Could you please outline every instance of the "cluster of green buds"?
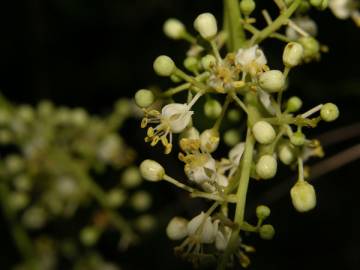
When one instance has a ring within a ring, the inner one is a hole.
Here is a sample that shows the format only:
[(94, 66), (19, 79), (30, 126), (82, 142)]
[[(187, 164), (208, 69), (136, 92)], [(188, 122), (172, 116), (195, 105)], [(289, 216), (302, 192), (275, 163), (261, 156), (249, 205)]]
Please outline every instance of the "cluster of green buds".
[[(139, 170), (134, 163), (136, 156), (135, 151), (127, 145), (118, 131), (137, 108), (131, 101), (123, 99), (117, 102), (112, 113), (105, 117), (91, 116), (82, 108), (55, 107), (50, 101), (42, 101), (35, 107), (27, 105), (13, 105), (1, 97), (0, 114), (0, 148), (2, 153), (0, 163), (0, 198), (5, 217), (10, 221), (9, 227), (13, 228), (14, 240), (19, 239), (19, 250), (24, 252), (25, 260), (18, 269), (55, 269), (63, 257), (69, 260), (76, 269), (108, 269), (100, 266), (104, 261), (97, 259), (97, 267), (79, 268), (75, 267), (80, 259), (84, 265), (84, 250), (99, 257), (95, 246), (103, 234), (116, 230), (116, 235), (119, 239), (119, 246), (124, 249), (138, 240), (141, 233), (149, 232), (156, 225), (155, 218), (147, 213), (153, 200), (148, 192), (140, 189), (142, 178)], [(63, 227), (68, 232), (58, 236), (58, 231), (63, 231)], [(132, 216), (123, 214), (128, 211)]]
[[(148, 159), (142, 162), (140, 170), (144, 178), (152, 182), (166, 181), (190, 193), (191, 197), (203, 198), (213, 202), (209, 209), (190, 219), (176, 216), (168, 223), (167, 234), (170, 239), (182, 242), (174, 251), (195, 264), (212, 260), (217, 262), (219, 270), (224, 269), (236, 260), (245, 268), (251, 262), (247, 254), (255, 249), (245, 243), (244, 232), (257, 233), (263, 240), (273, 239), (275, 232), (273, 225), (262, 223), (270, 214), (270, 209), (263, 205), (258, 206), (256, 213), (259, 221), (254, 226), (245, 220), (245, 210), (248, 185), (276, 178), (279, 162), (298, 169), (298, 180), (289, 192), (295, 209), (300, 212), (311, 211), (316, 205), (316, 195), (314, 187), (305, 179), (303, 163), (312, 157), (323, 157), (323, 152), (319, 141), (310, 139), (304, 134), (305, 128), (315, 128), (321, 121), (332, 122), (340, 116), (337, 106), (332, 103), (321, 104), (304, 111), (302, 101), (297, 95), (286, 98), (290, 72), (298, 66), (318, 59), (325, 48), (315, 38), (317, 24), (304, 15), (312, 5), (321, 10), (326, 9), (328, 1), (274, 1), (279, 9), (279, 16), (273, 20), (265, 9), (263, 15), (268, 25), (262, 29), (257, 28), (251, 15), (256, 6), (253, 0), (230, 0), (225, 2), (224, 28), (220, 31), (215, 16), (209, 13), (200, 14), (194, 21), (194, 28), (198, 35), (192, 35), (180, 21), (172, 18), (164, 23), (164, 32), (171, 39), (188, 41), (191, 45), (183, 64), (184, 70), (168, 56), (162, 54), (154, 61), (153, 68), (157, 75), (167, 77), (177, 85), (161, 93), (145, 89), (139, 90), (135, 96), (136, 103), (145, 113), (140, 127), (147, 128), (145, 140), (155, 147), (160, 141), (167, 155), (176, 150), (179, 160), (184, 163), (184, 170), (187, 180), (177, 180), (168, 174), (168, 170), (156, 161)], [(272, 69), (268, 64), (266, 54), (259, 45), (267, 38), (284, 42), (282, 55), (283, 69)], [(230, 146), (227, 156), (220, 156), (216, 153), (222, 142)], [(187, 100), (180, 102), (174, 101), (176, 95), (187, 92)], [(224, 121), (230, 121), (234, 127), (224, 132), (221, 127)], [(197, 126), (199, 122), (211, 124), (203, 130), (198, 130)], [(198, 107), (205, 98), (203, 110)], [(209, 120), (201, 119), (205, 113)], [(156, 106), (166, 104), (160, 109)]]

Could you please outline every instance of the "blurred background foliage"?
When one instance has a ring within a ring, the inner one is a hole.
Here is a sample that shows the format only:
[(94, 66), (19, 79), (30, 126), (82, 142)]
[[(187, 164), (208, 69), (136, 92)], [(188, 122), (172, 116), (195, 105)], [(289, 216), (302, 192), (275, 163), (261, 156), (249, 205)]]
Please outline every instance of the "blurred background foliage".
[[(165, 88), (169, 82), (156, 77), (152, 70), (152, 61), (160, 54), (172, 55), (180, 64), (187, 46), (181, 42), (176, 44), (166, 38), (161, 31), (164, 20), (169, 17), (178, 17), (191, 28), (193, 19), (201, 12), (209, 11), (221, 18), (222, 8), (219, 0), (22, 0), (20, 1), (0, 1), (0, 90), (5, 97), (13, 102), (35, 105), (39, 100), (48, 99), (59, 105), (74, 107), (81, 106), (93, 113), (102, 114), (109, 112), (117, 99), (121, 97), (131, 97), (137, 89), (153, 85)], [(251, 204), (271, 202), (272, 214), (271, 221), (277, 230), (277, 236), (273, 241), (265, 242), (252, 239), (258, 251), (253, 257), (251, 269), (340, 269), (360, 269), (359, 171), (359, 160), (317, 178), (315, 184), (318, 194), (318, 208), (305, 216), (297, 213), (292, 209), (287, 189), (282, 189), (272, 190), (273, 186), (288, 181), (293, 175), (287, 170), (274, 182), (251, 186)], [(302, 66), (291, 73), (289, 93), (298, 95), (304, 99), (305, 109), (326, 101), (335, 102), (341, 110), (341, 118), (334, 124), (321, 126), (312, 137), (317, 137), (320, 133), (359, 122), (360, 108), (360, 75), (359, 71), (360, 51), (360, 30), (350, 21), (339, 21), (329, 12), (312, 11), (311, 15), (318, 23), (320, 41), (329, 47), (329, 53), (323, 54), (320, 62)], [(165, 184), (145, 186), (153, 193), (155, 203), (154, 210), (160, 225), (156, 233), (144, 239), (142, 244), (123, 254), (113, 247), (111, 237), (100, 242), (98, 247), (106, 258), (118, 263), (125, 269), (184, 269), (190, 266), (173, 256), (172, 243), (165, 238), (164, 227), (172, 215), (190, 216), (202, 208), (202, 202), (190, 199), (183, 193)], [(164, 157), (159, 149), (149, 149), (143, 141), (144, 131), (139, 129), (139, 121), (128, 121), (122, 131), (126, 140), (143, 158), (156, 155), (170, 166), (173, 175), (182, 175), (182, 170), (175, 156)], [(2, 216), (0, 222), (0, 236), (1, 242), (0, 269), (9, 269), (19, 258)], [(282, 44), (271, 40), (262, 44), (272, 67), (280, 67)], [(327, 144), (325, 151), (329, 157), (360, 142), (358, 135), (347, 141)], [(273, 10), (271, 1), (256, 1), (269, 8), (270, 14)], [(358, 125), (346, 131), (350, 134), (359, 134)], [(252, 215), (254, 207), (250, 207), (247, 214)], [(263, 193), (270, 189), (274, 193)]]

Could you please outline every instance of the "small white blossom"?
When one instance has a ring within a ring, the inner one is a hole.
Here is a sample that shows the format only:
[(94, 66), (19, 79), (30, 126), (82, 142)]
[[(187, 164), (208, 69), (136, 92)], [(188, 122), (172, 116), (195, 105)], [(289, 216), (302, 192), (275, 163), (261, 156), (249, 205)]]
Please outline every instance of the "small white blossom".
[(218, 222), (212, 222), (211, 217), (207, 216), (203, 211), (199, 215), (190, 220), (187, 226), (188, 235), (191, 236), (199, 235), (200, 237), (200, 242), (204, 244), (210, 244), (214, 242), (217, 234), (218, 228)]
[(244, 48), (239, 49), (236, 55), (235, 63), (239, 65), (244, 72), (249, 73), (252, 75), (254, 75), (260, 71), (262, 71), (267, 63), (267, 60), (262, 50), (258, 48), (258, 44), (249, 48), (243, 49)]
[(204, 154), (198, 153), (200, 154), (191, 155), (187, 160), (185, 167), (185, 172), (189, 180), (196, 182), (197, 184), (201, 184), (205, 182), (212, 182), (214, 179), (214, 175), (216, 171), (216, 163), (215, 161), (210, 154)]

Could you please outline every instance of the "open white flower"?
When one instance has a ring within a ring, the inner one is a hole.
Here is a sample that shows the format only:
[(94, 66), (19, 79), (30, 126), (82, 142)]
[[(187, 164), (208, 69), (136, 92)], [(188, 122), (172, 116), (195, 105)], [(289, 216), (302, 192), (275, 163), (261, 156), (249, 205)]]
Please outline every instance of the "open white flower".
[(180, 133), (185, 130), (190, 123), (191, 123), (193, 112), (191, 108), (200, 97), (203, 94), (199, 92), (192, 100), (189, 104), (172, 103), (167, 105), (162, 108), (161, 113), (156, 110), (144, 110), (145, 116), (142, 121), (141, 126), (143, 129), (149, 124), (155, 123), (158, 124), (155, 128), (149, 127), (147, 132), (147, 136), (144, 141), (148, 142), (151, 141), (151, 145), (155, 146), (160, 140), (165, 147), (165, 153), (170, 153), (172, 148), (172, 133)]
[(186, 163), (185, 168), (185, 172), (189, 180), (196, 182), (197, 184), (201, 184), (205, 182), (213, 182), (216, 171), (216, 161), (212, 157), (210, 154), (198, 153), (195, 154), (186, 156), (183, 161)]
[(251, 47), (244, 49), (243, 48), (239, 49), (236, 55), (235, 63), (238, 64), (245, 73), (249, 73), (252, 75), (254, 75), (264, 69), (267, 63), (267, 60), (262, 50), (258, 48), (258, 44)]
[(204, 244), (210, 244), (214, 242), (218, 231), (218, 222), (212, 222), (211, 217), (207, 216), (203, 211), (199, 215), (190, 220), (187, 226), (188, 235), (193, 236), (198, 235), (200, 238), (200, 242)]

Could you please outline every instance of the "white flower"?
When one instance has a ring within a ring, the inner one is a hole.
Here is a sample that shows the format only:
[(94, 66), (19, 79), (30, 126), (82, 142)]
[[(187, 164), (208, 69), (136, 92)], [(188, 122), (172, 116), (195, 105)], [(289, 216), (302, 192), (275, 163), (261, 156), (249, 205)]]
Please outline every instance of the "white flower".
[(188, 223), (187, 227), (188, 235), (192, 236), (199, 235), (200, 237), (200, 242), (206, 244), (210, 244), (214, 242), (218, 231), (218, 222), (216, 222), (212, 223), (211, 219), (212, 218), (208, 216), (203, 212), (202, 212), (197, 216), (195, 217)]
[(258, 48), (258, 44), (249, 48), (243, 49), (244, 48), (239, 49), (236, 55), (235, 63), (239, 65), (241, 65), (240, 66), (244, 72), (254, 75), (263, 69), (267, 62), (267, 60), (262, 50)]
[(219, 132), (216, 130), (212, 129), (208, 129), (204, 131), (200, 134), (201, 150), (205, 152), (210, 153), (214, 152), (218, 147), (220, 141)]
[[(317, 26), (315, 22), (311, 18), (307, 17), (299, 17), (292, 20), (296, 25), (307, 33), (311, 36), (316, 36), (317, 34)], [(286, 29), (286, 35), (289, 39), (294, 40), (296, 40), (302, 36), (295, 30), (295, 29), (290, 26), (289, 25)]]
[(229, 158), (233, 165), (238, 166), (240, 162), (242, 156), (244, 152), (245, 147), (245, 143), (243, 142), (241, 142), (234, 146), (229, 152)]
[(276, 113), (275, 107), (273, 105), (271, 101), (271, 95), (263, 90), (259, 88), (258, 87), (257, 91), (259, 99), (262, 104), (267, 111), (268, 112), (272, 115), (275, 115)]
[(205, 154), (197, 153), (199, 154), (191, 155), (188, 159), (187, 157), (185, 168), (185, 172), (189, 180), (196, 182), (197, 184), (201, 184), (205, 182), (213, 182), (216, 171), (216, 163), (215, 161), (210, 154)]
[(216, 249), (220, 251), (224, 251), (226, 248), (230, 239), (232, 230), (231, 229), (230, 227), (224, 226), (223, 230), (218, 230), (215, 241), (215, 245)]
[(190, 123), (193, 112), (189, 110), (189, 106), (186, 104), (173, 103), (167, 105), (162, 109), (161, 114), (161, 122), (168, 125), (172, 133), (179, 133), (183, 131), (188, 125)]

